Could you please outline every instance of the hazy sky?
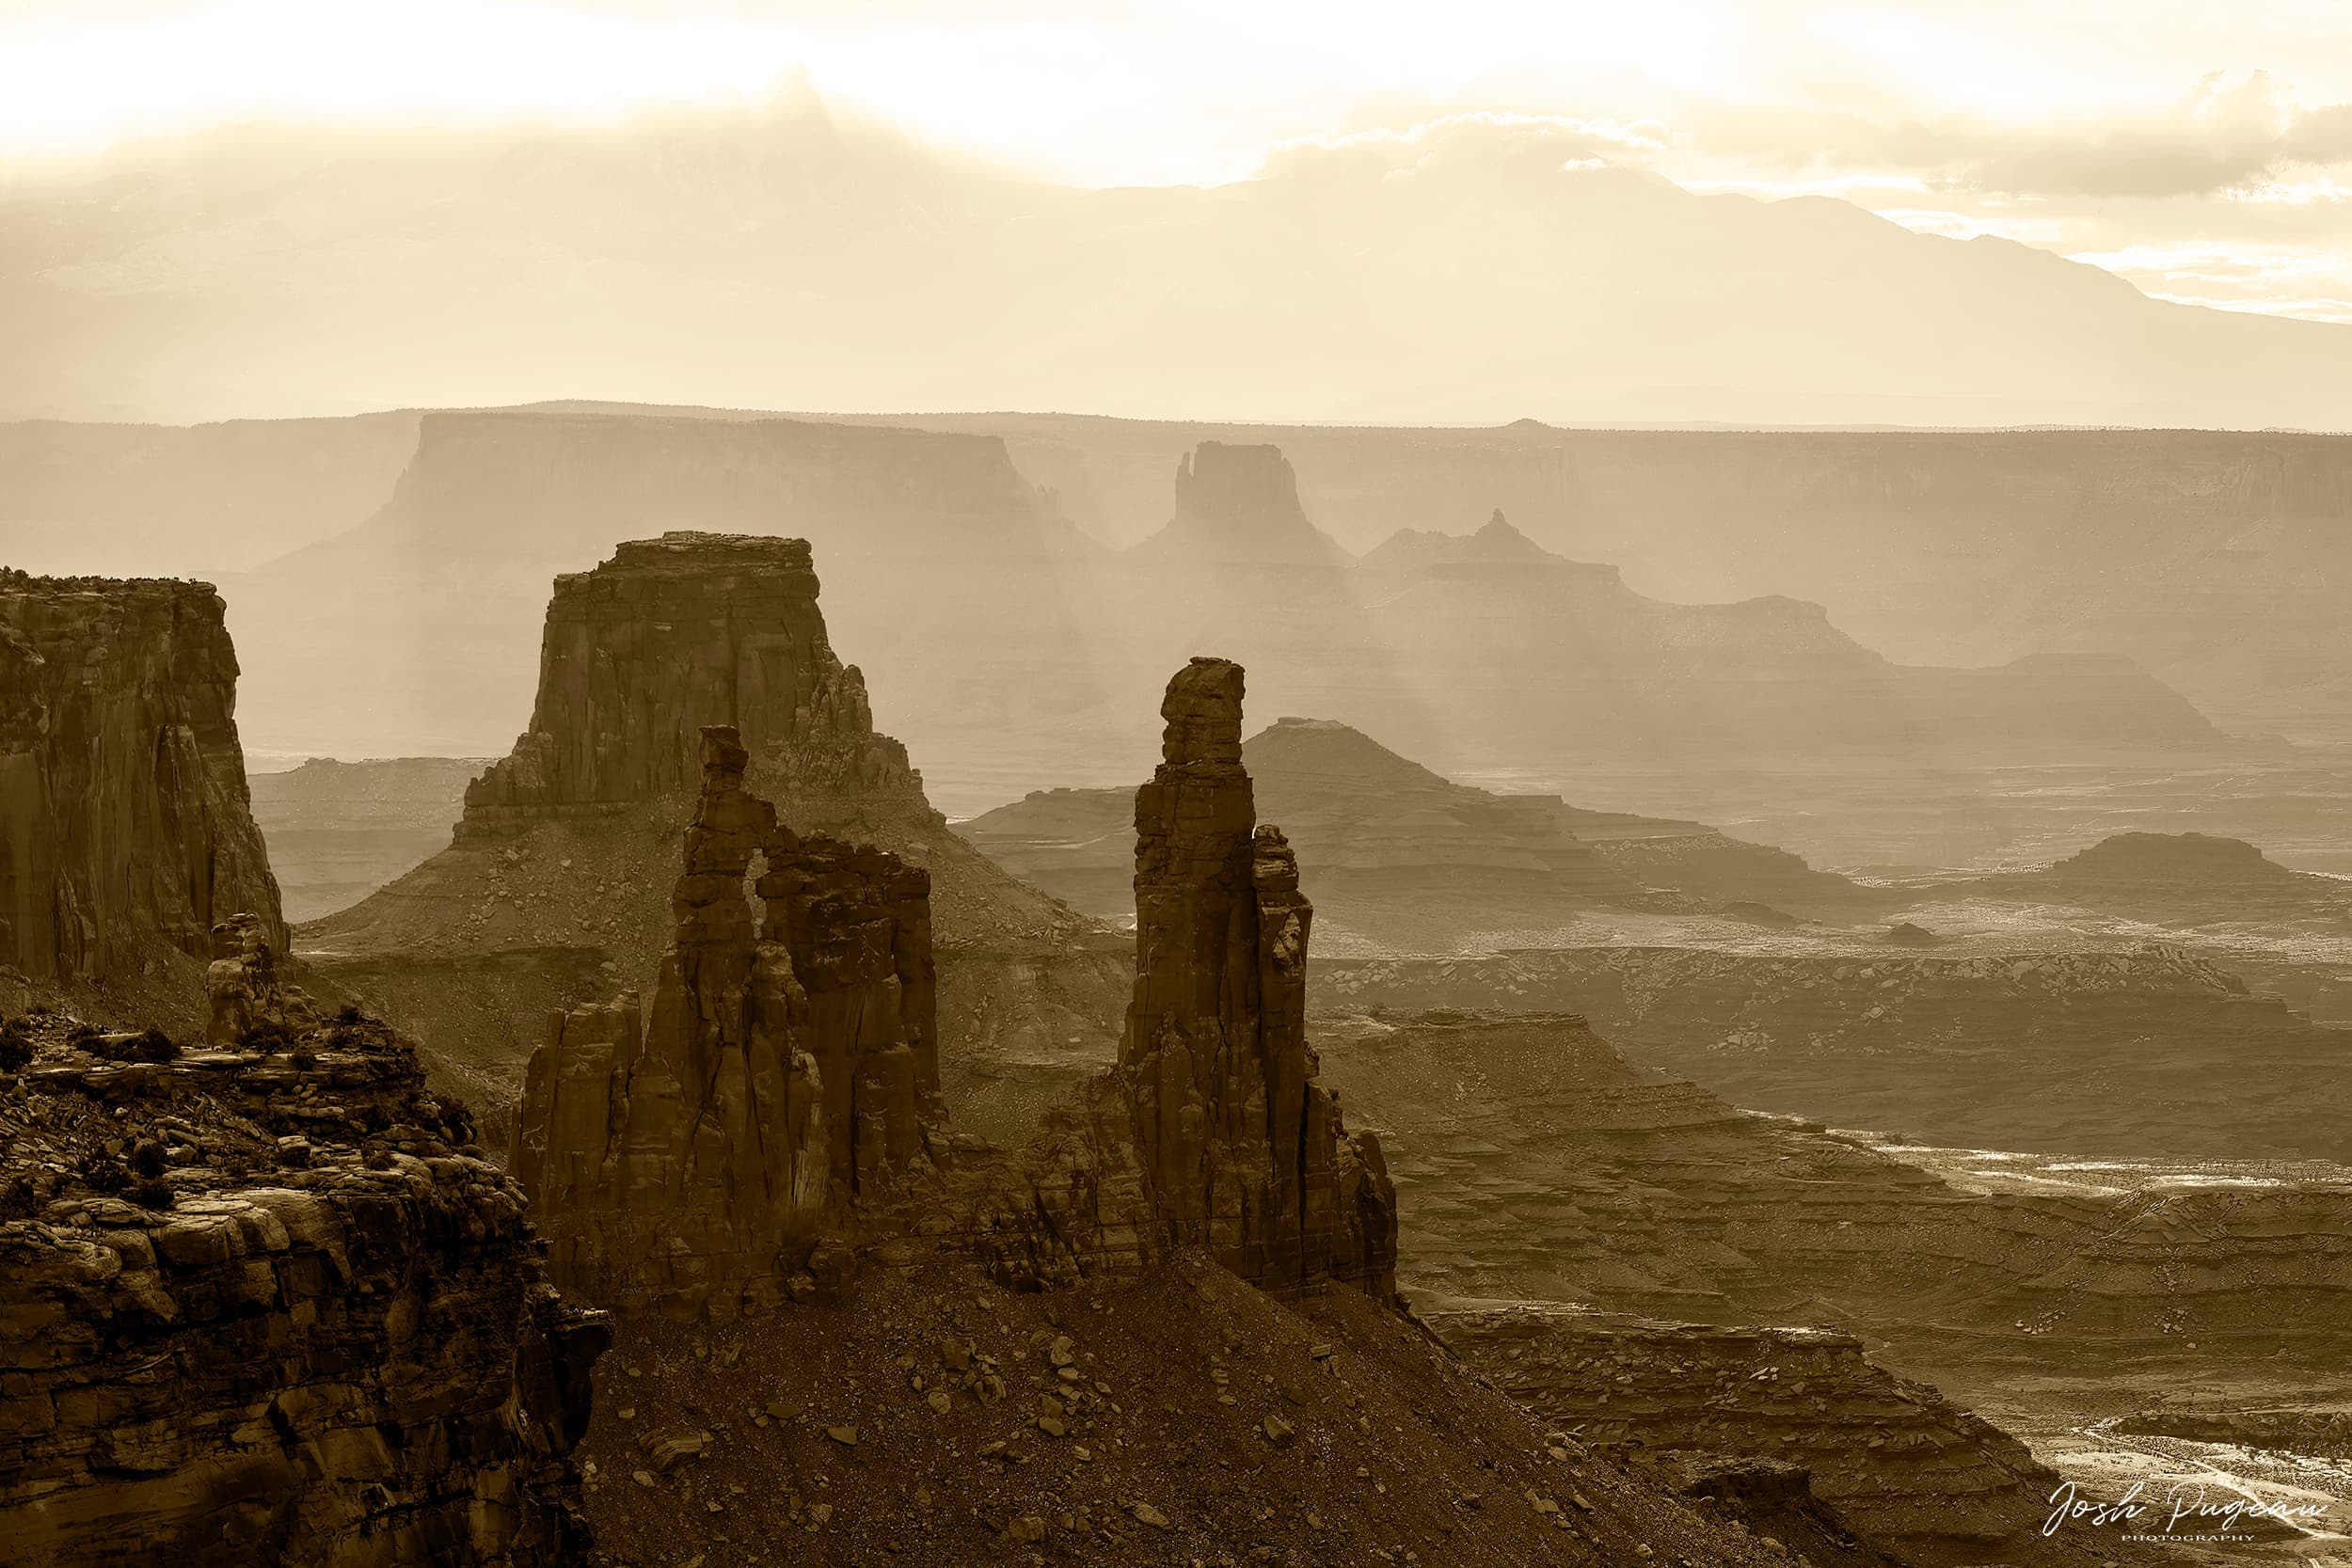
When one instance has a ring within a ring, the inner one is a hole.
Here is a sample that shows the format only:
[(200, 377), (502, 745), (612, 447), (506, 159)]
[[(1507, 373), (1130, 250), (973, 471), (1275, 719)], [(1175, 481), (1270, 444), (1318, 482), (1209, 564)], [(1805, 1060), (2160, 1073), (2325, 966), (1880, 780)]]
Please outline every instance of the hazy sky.
[(798, 72), (832, 103), (861, 105), (924, 139), (1078, 184), (1208, 182), (1248, 177), (1289, 140), (1395, 134), (1449, 113), (1506, 112), (1584, 121), (1597, 156), (1644, 165), (1692, 188), (1837, 196), (1915, 228), (1953, 234), (1996, 232), (2109, 267), (2160, 296), (2352, 322), (2352, 32), (2346, 0), (1947, 0), (1860, 4), (1800, 0), (1190, 0), (1185, 5), (973, 0), (592, 0), (534, 4), (416, 0), (0, 1), (0, 156), (18, 170), (73, 163), (128, 141), (228, 125), (602, 119), (654, 102), (755, 97)]

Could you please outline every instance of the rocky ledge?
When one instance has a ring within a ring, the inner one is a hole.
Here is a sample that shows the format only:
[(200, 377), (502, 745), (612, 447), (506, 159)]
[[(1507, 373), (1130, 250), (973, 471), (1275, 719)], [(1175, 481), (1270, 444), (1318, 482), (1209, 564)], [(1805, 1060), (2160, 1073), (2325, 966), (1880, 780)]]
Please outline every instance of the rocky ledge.
[(1766, 1457), (1809, 1471), (1811, 1488), (1871, 1540), (1999, 1541), (2017, 1534), (2058, 1480), (2024, 1444), (1947, 1401), (1930, 1386), (1897, 1377), (1865, 1359), (1862, 1342), (1850, 1334), (1821, 1328), (1691, 1325), (1621, 1317), (1557, 1304), (1525, 1302), (1431, 1311), (1432, 1324), (1506, 1394), (1586, 1444)]
[[(413, 1048), (383, 1024), (350, 1010), (327, 1022), (257, 1016), (221, 1046), (187, 1047), (158, 1034), (103, 1033), (49, 1012), (0, 1025), (0, 1534), (12, 1560), (72, 1567), (166, 1560), (191, 1564), (401, 1562), (544, 1568), (579, 1561), (586, 1544), (570, 1450), (588, 1426), (591, 1366), (607, 1340), (601, 1319), (565, 1308), (547, 1280), (518, 1192), (484, 1156), (464, 1106), (428, 1092)], [(267, 984), (222, 972), (248, 967), (227, 934), (215, 995), (268, 995)]]

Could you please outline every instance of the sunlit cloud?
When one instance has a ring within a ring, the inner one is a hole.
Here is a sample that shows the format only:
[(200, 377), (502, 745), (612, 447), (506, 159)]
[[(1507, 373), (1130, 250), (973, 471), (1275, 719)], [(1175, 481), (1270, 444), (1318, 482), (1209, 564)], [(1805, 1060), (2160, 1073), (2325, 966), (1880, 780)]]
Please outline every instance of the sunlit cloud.
[(1943, 210), (1872, 206), (1876, 214), (1918, 232), (1932, 233), (1958, 239), (1997, 237), (2038, 245), (2051, 245), (2064, 237), (2066, 226), (2060, 219), (1975, 214)]
[[(609, 123), (674, 108), (739, 114), (790, 82), (928, 145), (1074, 186), (1198, 183), (1364, 168), (1392, 178), (1469, 164), (1512, 178), (1633, 166), (1698, 191), (1771, 200), (1843, 199), (1922, 233), (2012, 239), (2109, 269), (2157, 296), (2340, 320), (2338, 297), (2352, 293), (2352, 39), (2338, 0), (2270, 0), (2258, 10), (2205, 0), (1454, 0), (1441, 10), (1396, 0), (0, 0), (0, 173), (47, 167), (146, 139), (242, 125), (267, 132)], [(2225, 291), (2199, 245), (2217, 256), (2272, 256)]]

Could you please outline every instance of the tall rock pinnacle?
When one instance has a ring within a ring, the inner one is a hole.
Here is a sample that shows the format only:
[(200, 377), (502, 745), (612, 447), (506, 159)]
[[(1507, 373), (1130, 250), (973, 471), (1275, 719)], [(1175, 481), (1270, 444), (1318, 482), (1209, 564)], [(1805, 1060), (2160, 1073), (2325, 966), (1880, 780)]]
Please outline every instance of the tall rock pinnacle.
[(1050, 1284), (1138, 1268), (1176, 1248), (1204, 1246), (1235, 1274), (1276, 1294), (1346, 1283), (1386, 1299), (1393, 1291), (1397, 1228), (1395, 1196), (1376, 1136), (1346, 1132), (1335, 1095), (1316, 1083), (1318, 1061), (1305, 1036), (1305, 974), (1312, 908), (1299, 889), (1296, 861), (1278, 828), (1256, 824), (1250, 780), (1240, 759), (1243, 668), (1226, 659), (1195, 658), (1170, 681), (1163, 705), (1165, 759), (1136, 797), (1136, 973), (1118, 1066), (1049, 1114), (1046, 1134), (1029, 1150), (1023, 1187), (989, 1219), (987, 1249), (1010, 1282)]
[(1332, 1095), (1313, 1082), (1317, 1066), (1305, 1031), (1305, 973), (1312, 907), (1300, 891), (1295, 859), (1277, 827), (1256, 825), (1250, 780), (1240, 760), (1244, 670), (1228, 660), (1196, 657), (1171, 679), (1163, 704), (1164, 760), (1136, 800), (1136, 982), (1121, 1049), (1144, 1180), (1169, 1241), (1206, 1244), (1238, 1274), (1279, 1291), (1335, 1279), (1375, 1281), (1394, 1267), (1393, 1196), (1375, 1139), (1347, 1140)]

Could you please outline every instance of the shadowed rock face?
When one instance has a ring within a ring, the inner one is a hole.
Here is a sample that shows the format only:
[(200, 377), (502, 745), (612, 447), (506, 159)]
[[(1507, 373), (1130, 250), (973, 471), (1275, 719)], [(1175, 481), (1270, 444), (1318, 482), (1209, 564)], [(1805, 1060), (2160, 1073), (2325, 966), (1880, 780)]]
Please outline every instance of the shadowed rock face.
[[(731, 1318), (745, 1303), (767, 1307), (816, 1288), (781, 1251), (797, 1241), (803, 1255), (851, 1198), (877, 1196), (892, 1178), (923, 1164), (927, 1129), (942, 1121), (927, 875), (884, 852), (792, 833), (771, 804), (742, 788), (748, 755), (731, 726), (703, 731), (703, 787), (672, 901), (676, 940), (662, 964), (650, 1017), (641, 1023), (635, 997), (552, 1015), (528, 1071), (512, 1166), (535, 1202), (557, 1281), (604, 1303), (634, 1308), (669, 1299)], [(742, 888), (756, 858), (764, 915), (756, 925)]]
[(135, 977), (161, 950), (209, 958), (212, 926), (234, 912), (251, 912), (278, 949), (286, 943), (277, 887), (252, 817), (234, 717), (237, 663), (224, 622), (224, 604), (209, 584), (146, 579), (44, 578), (0, 571), (0, 959), (40, 982)]
[(1299, 890), (1295, 859), (1278, 829), (1256, 824), (1249, 778), (1241, 761), (1242, 668), (1223, 659), (1196, 658), (1170, 681), (1164, 703), (1164, 761), (1136, 797), (1136, 978), (1117, 1069), (1057, 1112), (1029, 1170), (1041, 1233), (1016, 1213), (1010, 1274), (1055, 1279), (1201, 1244), (1239, 1275), (1277, 1293), (1343, 1281), (1385, 1298), (1393, 1288), (1395, 1198), (1376, 1139), (1347, 1134), (1334, 1095), (1314, 1082), (1318, 1065), (1305, 1033), (1305, 975), (1312, 907)]

